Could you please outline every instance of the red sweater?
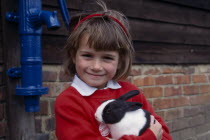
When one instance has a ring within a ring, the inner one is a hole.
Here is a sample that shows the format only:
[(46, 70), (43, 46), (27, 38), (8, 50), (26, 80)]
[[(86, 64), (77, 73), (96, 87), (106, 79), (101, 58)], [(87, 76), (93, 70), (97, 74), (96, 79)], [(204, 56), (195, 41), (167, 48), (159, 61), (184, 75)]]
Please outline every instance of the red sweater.
[[(65, 90), (57, 97), (55, 105), (56, 129), (56, 133), (58, 140), (107, 140), (107, 138), (103, 137), (99, 131), (99, 124), (95, 118), (94, 115), (97, 108), (101, 103), (102, 101), (117, 98), (122, 95), (132, 90), (140, 90), (132, 84), (125, 82), (118, 82), (123, 87), (119, 89), (104, 89), (95, 91), (91, 96), (81, 96), (79, 92), (75, 88), (71, 86)], [(146, 100), (142, 92), (128, 101), (133, 101), (143, 103), (143, 109), (148, 110), (155, 118), (161, 124), (164, 131), (162, 140), (172, 140), (171, 136), (169, 135), (169, 131), (167, 127), (163, 121), (160, 117), (156, 115), (153, 109)], [(119, 140), (156, 140), (156, 137), (150, 129), (148, 129), (140, 136), (124, 136)]]

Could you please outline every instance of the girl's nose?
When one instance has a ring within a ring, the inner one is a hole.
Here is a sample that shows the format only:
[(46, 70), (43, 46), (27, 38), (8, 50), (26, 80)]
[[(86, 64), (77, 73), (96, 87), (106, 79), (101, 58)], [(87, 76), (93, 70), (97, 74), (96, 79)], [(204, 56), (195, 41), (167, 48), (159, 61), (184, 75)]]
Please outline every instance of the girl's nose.
[(100, 61), (98, 60), (93, 61), (93, 65), (92, 63), (91, 69), (95, 71), (99, 71), (102, 70), (102, 65)]

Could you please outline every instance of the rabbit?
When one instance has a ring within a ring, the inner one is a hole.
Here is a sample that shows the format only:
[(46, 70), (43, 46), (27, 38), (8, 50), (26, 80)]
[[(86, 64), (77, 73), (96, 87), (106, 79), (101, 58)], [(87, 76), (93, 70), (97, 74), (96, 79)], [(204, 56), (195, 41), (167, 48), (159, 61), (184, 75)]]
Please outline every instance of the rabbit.
[(95, 117), (97, 121), (101, 123), (105, 123), (108, 127), (110, 131), (112, 138), (116, 140), (120, 138), (124, 135), (131, 135), (140, 136), (146, 129), (150, 127), (150, 114), (148, 111), (141, 109), (142, 105), (141, 103), (135, 102), (127, 102), (125, 101), (139, 94), (139, 90), (132, 90), (116, 99), (113, 99), (105, 101), (98, 107), (95, 113)]

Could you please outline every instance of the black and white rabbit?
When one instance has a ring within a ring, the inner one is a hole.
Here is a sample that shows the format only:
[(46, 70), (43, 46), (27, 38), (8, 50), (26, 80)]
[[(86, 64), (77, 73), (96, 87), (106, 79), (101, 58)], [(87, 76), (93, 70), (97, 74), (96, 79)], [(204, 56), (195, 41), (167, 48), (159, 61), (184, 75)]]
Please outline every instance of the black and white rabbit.
[(149, 126), (150, 128), (150, 114), (148, 111), (141, 109), (142, 105), (141, 103), (135, 102), (127, 102), (125, 101), (139, 94), (139, 90), (132, 90), (116, 99), (108, 100), (102, 103), (97, 109), (95, 115), (95, 117), (98, 122), (107, 124), (107, 125), (110, 130), (111, 135), (113, 139), (118, 139), (122, 137), (124, 135), (134, 135), (138, 136), (142, 134)]

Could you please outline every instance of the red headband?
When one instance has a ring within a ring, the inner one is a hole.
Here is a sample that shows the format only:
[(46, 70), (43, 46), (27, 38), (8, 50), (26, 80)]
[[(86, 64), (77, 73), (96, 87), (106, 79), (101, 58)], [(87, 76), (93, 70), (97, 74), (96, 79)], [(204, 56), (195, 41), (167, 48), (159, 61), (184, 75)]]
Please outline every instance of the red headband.
[[(88, 19), (93, 17), (97, 17), (104, 16), (104, 14), (91, 14), (93, 15), (89, 15), (80, 20), (75, 27), (74, 30), (76, 30), (81, 23)], [(128, 34), (125, 27), (124, 26), (119, 20), (111, 16), (107, 16), (112, 19), (119, 24), (126, 34), (128, 35)]]

